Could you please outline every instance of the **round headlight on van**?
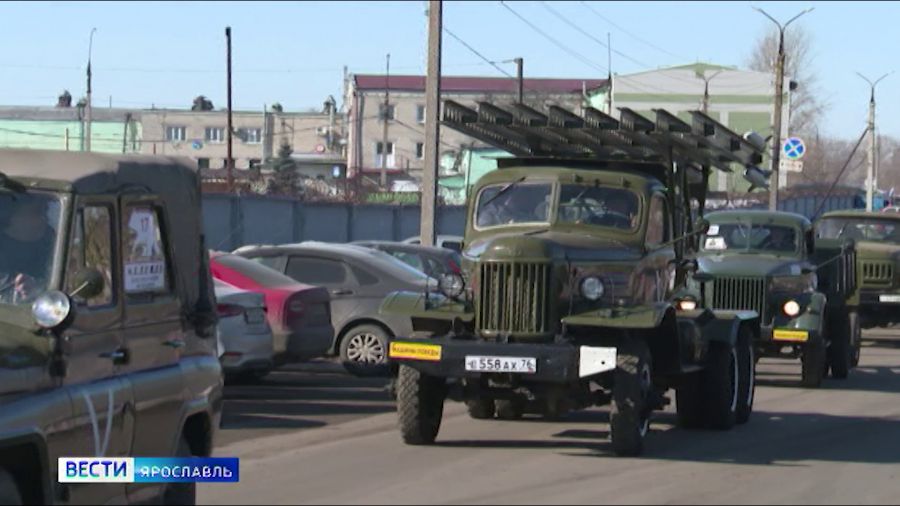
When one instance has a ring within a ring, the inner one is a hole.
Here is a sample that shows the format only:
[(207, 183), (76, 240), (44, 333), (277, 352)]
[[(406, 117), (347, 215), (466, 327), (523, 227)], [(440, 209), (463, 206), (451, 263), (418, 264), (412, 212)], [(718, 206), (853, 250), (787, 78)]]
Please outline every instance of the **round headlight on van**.
[(605, 287), (602, 281), (597, 276), (591, 276), (583, 279), (580, 286), (581, 295), (585, 298), (591, 301), (597, 301), (605, 294)]
[(42, 295), (35, 300), (32, 305), (32, 315), (38, 325), (43, 328), (50, 329), (57, 327), (67, 319), (71, 311), (71, 303), (69, 297), (61, 291), (52, 291)]
[(797, 301), (793, 300), (788, 300), (783, 306), (783, 310), (784, 314), (790, 317), (794, 317), (798, 315), (801, 311), (801, 306)]
[(439, 282), (439, 288), (442, 294), (449, 298), (454, 299), (458, 298), (464, 293), (465, 287), (465, 283), (463, 279), (459, 274), (451, 273), (440, 275)]

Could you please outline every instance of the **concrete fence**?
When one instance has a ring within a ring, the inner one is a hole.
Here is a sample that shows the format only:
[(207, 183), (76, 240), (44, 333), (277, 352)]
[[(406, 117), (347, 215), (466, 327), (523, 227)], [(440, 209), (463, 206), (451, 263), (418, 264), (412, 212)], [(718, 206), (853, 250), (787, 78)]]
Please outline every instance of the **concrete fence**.
[[(419, 205), (391, 205), (381, 204), (353, 205), (341, 203), (305, 203), (286, 198), (205, 194), (203, 199), (204, 228), (209, 249), (230, 251), (247, 244), (280, 244), (306, 241), (347, 242), (358, 240), (402, 240), (419, 234), (420, 210)], [(465, 208), (461, 206), (447, 206), (437, 209), (437, 234), (463, 235), (465, 224)]]

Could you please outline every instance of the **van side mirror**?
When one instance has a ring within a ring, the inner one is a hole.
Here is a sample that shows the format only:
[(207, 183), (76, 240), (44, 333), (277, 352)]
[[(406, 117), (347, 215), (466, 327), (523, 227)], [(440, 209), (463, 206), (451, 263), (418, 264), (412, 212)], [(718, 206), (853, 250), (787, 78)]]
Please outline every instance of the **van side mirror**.
[(74, 280), (75, 290), (69, 295), (74, 299), (80, 299), (87, 300), (95, 298), (101, 295), (105, 289), (105, 280), (102, 273), (98, 270), (94, 268), (85, 268), (76, 274)]

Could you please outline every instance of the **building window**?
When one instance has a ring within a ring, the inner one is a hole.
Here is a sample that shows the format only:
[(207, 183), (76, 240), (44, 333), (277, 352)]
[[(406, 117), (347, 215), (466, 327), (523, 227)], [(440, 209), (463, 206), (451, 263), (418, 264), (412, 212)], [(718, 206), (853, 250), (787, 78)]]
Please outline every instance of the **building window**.
[(166, 140), (172, 142), (178, 141), (182, 142), (186, 140), (186, 127), (182, 126), (167, 126), (166, 129)]
[(204, 170), (209, 169), (210, 165), (210, 159), (208, 158), (198, 158), (197, 162), (198, 164), (198, 168), (202, 170)]
[(425, 122), (425, 105), (417, 105), (416, 110), (416, 121), (420, 124), (424, 124)]
[(415, 150), (416, 157), (419, 161), (420, 160), (424, 159), (424, 143), (420, 142), (417, 142)]
[(375, 167), (380, 168), (383, 166), (390, 168), (395, 168), (394, 144), (391, 142), (387, 142), (387, 152), (386, 165), (383, 161), (383, 142), (377, 142), (375, 149)]
[(242, 128), (238, 130), (238, 137), (248, 144), (260, 144), (262, 141), (262, 130), (258, 128)]
[[(387, 120), (395, 120), (395, 105), (389, 104), (387, 107)], [(385, 103), (380, 103), (379, 106), (379, 120), (385, 120)]]
[(249, 160), (249, 169), (254, 169), (261, 168), (261, 163), (262, 165), (261, 159), (258, 159), (252, 158), (250, 159)]
[(207, 127), (205, 130), (205, 141), (212, 143), (224, 143), (226, 139), (225, 136), (225, 128), (217, 127)]

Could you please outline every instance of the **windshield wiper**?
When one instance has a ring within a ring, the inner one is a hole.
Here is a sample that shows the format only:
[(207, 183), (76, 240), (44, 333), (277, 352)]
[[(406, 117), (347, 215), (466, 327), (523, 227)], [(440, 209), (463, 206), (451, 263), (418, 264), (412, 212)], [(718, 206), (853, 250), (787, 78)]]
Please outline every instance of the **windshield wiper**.
[(491, 203), (498, 198), (513, 188), (526, 179), (527, 177), (523, 176), (516, 180), (506, 185), (498, 191), (495, 195), (490, 198), (485, 202), (480, 204), (480, 207), (484, 207)]
[(27, 192), (27, 188), (22, 184), (9, 178), (8, 176), (1, 172), (0, 173), (0, 189), (5, 189), (11, 191), (15, 193), (23, 194)]

